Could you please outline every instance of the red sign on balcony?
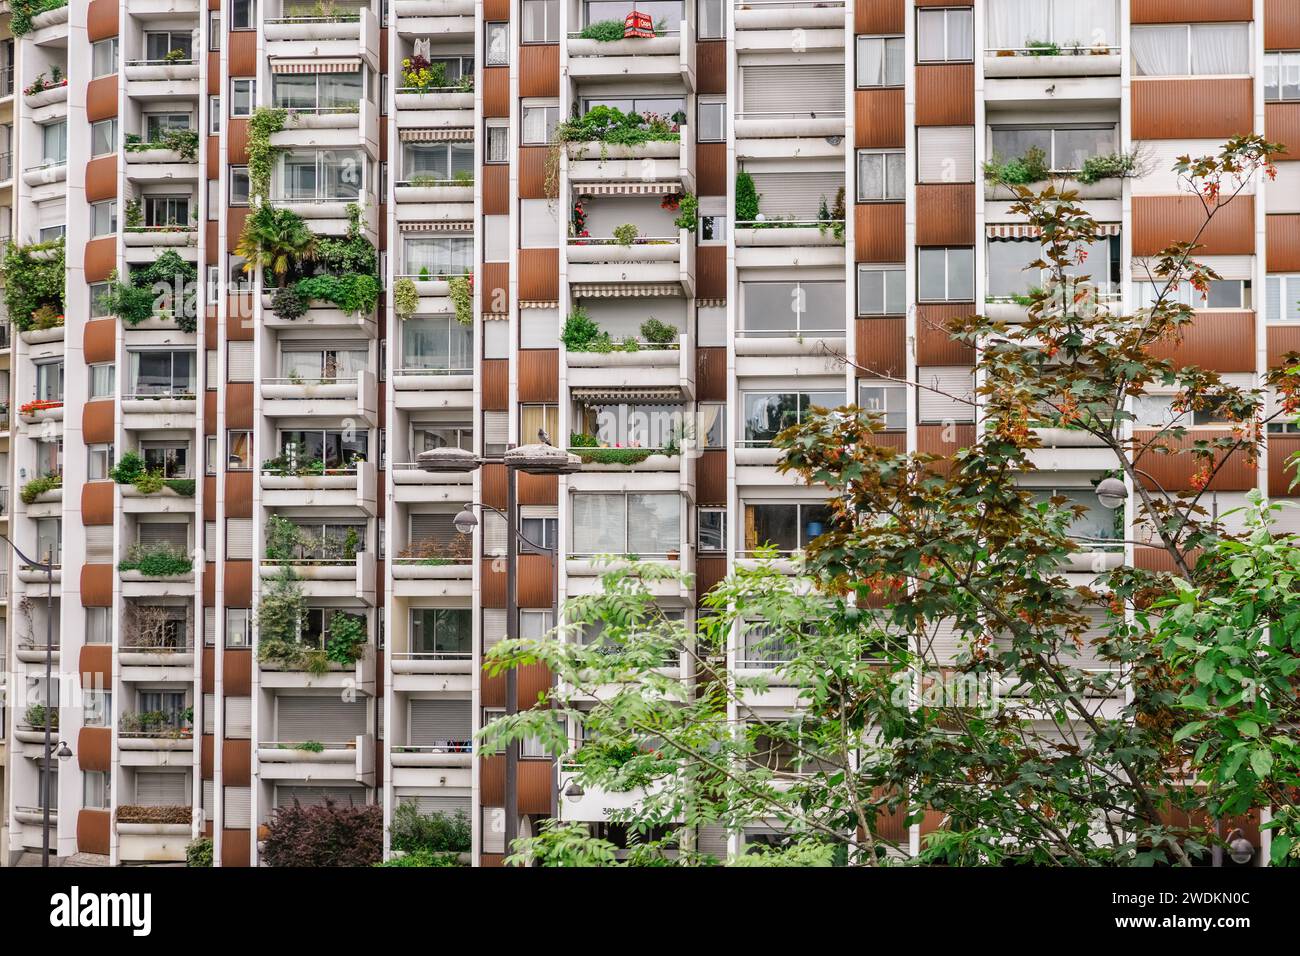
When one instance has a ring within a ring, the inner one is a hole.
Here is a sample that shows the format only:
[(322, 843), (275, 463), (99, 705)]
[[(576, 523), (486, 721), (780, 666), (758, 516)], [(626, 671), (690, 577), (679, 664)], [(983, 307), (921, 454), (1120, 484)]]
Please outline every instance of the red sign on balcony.
[(624, 33), (624, 38), (653, 38), (655, 34), (652, 20), (649, 14), (642, 12), (634, 11), (625, 16)]

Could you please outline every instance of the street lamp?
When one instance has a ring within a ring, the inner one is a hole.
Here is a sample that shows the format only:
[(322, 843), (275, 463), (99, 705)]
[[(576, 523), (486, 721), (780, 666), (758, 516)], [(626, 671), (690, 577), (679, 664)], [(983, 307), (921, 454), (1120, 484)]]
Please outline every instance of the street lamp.
[[(45, 571), (47, 579), (45, 671), (44, 738), (42, 792), (42, 867), (49, 867), (50, 833), (50, 793), (51, 759), (55, 755), (52, 741), (51, 726), (54, 710), (52, 678), (52, 637), (53, 611), (52, 594), (54, 565), (53, 560), (53, 545), (48, 549), (45, 563), (29, 559), (8, 537), (0, 537), (26, 566)], [(60, 742), (57, 756), (62, 760), (72, 755), (65, 742)]]
[[(481, 459), (464, 449), (442, 448), (423, 452), (417, 456), (417, 467), (431, 473), (470, 473), (486, 462), (503, 463), (507, 471), (505, 512), (483, 503), (469, 503), (452, 521), (459, 533), (468, 534), (479, 524), (472, 508), (486, 509), (502, 517), (508, 528), (506, 557), (507, 639), (518, 638), (517, 567), (517, 541), (550, 556), (554, 573), (558, 578), (558, 557), (555, 547), (547, 548), (524, 537), (518, 528), (517, 471), (535, 475), (557, 475), (573, 473), (581, 468), (581, 461), (577, 456), (548, 443), (533, 443), (507, 449), (501, 459)], [(504, 843), (507, 851), (518, 835), (518, 774), (519, 742), (515, 740), (506, 744), (504, 794), (505, 811)], [(518, 675), (515, 667), (506, 670), (506, 714), (512, 716), (518, 713)], [(553, 595), (558, 589), (558, 581), (553, 579)]]

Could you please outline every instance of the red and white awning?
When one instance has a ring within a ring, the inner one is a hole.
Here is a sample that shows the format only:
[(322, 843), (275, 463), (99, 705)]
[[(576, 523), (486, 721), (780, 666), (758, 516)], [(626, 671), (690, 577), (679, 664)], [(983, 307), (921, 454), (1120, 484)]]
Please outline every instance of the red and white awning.
[(439, 220), (430, 221), (402, 221), (398, 223), (399, 230), (404, 233), (411, 232), (473, 232), (473, 223), (469, 221)]
[(473, 140), (474, 132), (472, 128), (446, 128), (444, 129), (405, 129), (399, 130), (399, 139), (404, 142), (462, 141)]
[(644, 195), (673, 195), (683, 192), (680, 182), (576, 182), (571, 184), (571, 190), (576, 196), (618, 195), (633, 196)]
[(314, 60), (295, 60), (273, 59), (270, 64), (272, 74), (343, 73), (358, 72), (361, 68), (361, 59), (351, 60), (334, 60), (330, 61)]
[(615, 284), (575, 283), (570, 287), (573, 294), (581, 297), (600, 298), (668, 297), (680, 297), (684, 294), (681, 286), (672, 284), (649, 284), (643, 283)]

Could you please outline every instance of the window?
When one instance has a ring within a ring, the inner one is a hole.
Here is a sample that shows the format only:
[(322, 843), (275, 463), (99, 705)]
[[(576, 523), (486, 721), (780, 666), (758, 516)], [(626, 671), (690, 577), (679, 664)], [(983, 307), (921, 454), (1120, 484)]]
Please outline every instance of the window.
[[(1187, 282), (1180, 283), (1178, 288), (1169, 290), (1165, 295), (1165, 301), (1183, 304), (1195, 309), (1252, 309), (1252, 280), (1234, 279), (1209, 280), (1205, 291), (1196, 290)], [(1152, 307), (1165, 288), (1165, 284), (1145, 281), (1135, 282), (1136, 296), (1139, 307), (1146, 308)], [(1272, 291), (1266, 287), (1266, 297)], [(1274, 321), (1270, 316), (1266, 321)]]
[(116, 73), (118, 68), (119, 42), (117, 37), (114, 37), (94, 42), (91, 46), (92, 58), (92, 78), (107, 76)]
[(830, 509), (824, 504), (804, 503), (746, 504), (744, 508), (745, 534), (745, 551), (751, 553), (763, 547), (774, 547), (781, 552), (792, 552), (805, 549), (811, 541), (823, 534), (830, 521)]
[(1244, 75), (1251, 72), (1251, 39), (1249, 23), (1207, 23), (1168, 25), (1136, 25), (1131, 28), (1133, 74), (1137, 76)]
[(161, 473), (166, 479), (186, 479), (191, 477), (190, 466), (190, 447), (188, 442), (173, 441), (167, 442), (147, 441), (141, 443), (141, 452), (147, 471)]
[(974, 301), (973, 248), (919, 248), (918, 253), (918, 300), (923, 302), (932, 301), (950, 301), (965, 302)]
[(727, 217), (723, 215), (702, 215), (699, 220), (699, 243), (725, 243), (727, 238)]
[(357, 463), (366, 460), (368, 451), (368, 432), (349, 429), (287, 430), (279, 433), (280, 455), (294, 469), (319, 460), (325, 469), (348, 472), (355, 471)]
[(743, 442), (754, 445), (767, 445), (783, 429), (799, 423), (809, 416), (813, 408), (834, 409), (844, 404), (845, 398), (843, 391), (811, 391), (795, 393), (742, 392)]
[(227, 430), (227, 470), (250, 470), (253, 465), (253, 434), (251, 430)]
[(195, 395), (196, 365), (195, 353), (190, 351), (151, 350), (147, 351), (133, 351), (129, 353), (131, 392), (133, 396), (186, 397), (191, 398)]
[(145, 59), (152, 62), (193, 62), (193, 38), (190, 30), (178, 30), (176, 31), (150, 31), (145, 33)]
[(35, 467), (38, 474), (43, 475), (63, 475), (62, 440), (42, 439), (35, 442)]
[(40, 401), (62, 402), (64, 393), (63, 382), (64, 364), (62, 360), (35, 363), (36, 383), (36, 393), (35, 398)]
[(509, 66), (509, 22), (490, 22), (485, 25), (485, 66)]
[(529, 553), (548, 553), (555, 550), (558, 545), (558, 518), (537, 516), (521, 515), (519, 532), (524, 539), (519, 542), (520, 550)]
[(868, 202), (895, 201), (904, 199), (906, 170), (905, 153), (901, 151), (885, 151), (859, 150), (857, 154), (857, 201), (863, 203)]
[[(36, 556), (37, 560), (49, 557), (53, 564), (61, 564), (61, 518), (56, 518), (36, 518), (37, 534), (36, 541), (37, 547)], [(55, 627), (55, 634), (59, 633)]]
[(56, 225), (40, 227), (38, 234), (38, 241), (43, 243), (53, 241), (66, 236), (66, 224), (58, 224)]
[[(1027, 295), (1033, 288), (1046, 285), (1053, 274), (1049, 271), (1030, 266), (1044, 257), (1044, 251), (1039, 239), (989, 239), (987, 246), (987, 295), (998, 298)], [(1091, 285), (1099, 294), (1110, 295), (1119, 291), (1120, 273), (1120, 241), (1118, 236), (1100, 237), (1092, 246), (1071, 251), (1070, 258), (1078, 263), (1066, 267), (1065, 272)], [(1085, 251), (1086, 257), (1076, 254)]]
[(726, 447), (726, 402), (698, 402), (696, 411), (697, 421), (696, 432), (700, 446), (705, 449), (721, 449)]
[(272, 105), (277, 108), (327, 112), (333, 110), (352, 111), (358, 109), (363, 93), (363, 75), (361, 70), (350, 72), (272, 74)]
[[(581, 431), (607, 446), (664, 449), (675, 443), (683, 422), (683, 414), (681, 406), (625, 403), (594, 403), (583, 406), (581, 414)], [(535, 430), (521, 430), (522, 441), (529, 442), (534, 440)]]
[(819, 332), (844, 333), (844, 283), (835, 281), (812, 281), (808, 282), (747, 282), (742, 284), (743, 317), (744, 335), (752, 337), (790, 337)]
[[(219, 179), (209, 179), (206, 185), (206, 219), (211, 222), (219, 221), (221, 206), (220, 183)], [(207, 304), (214, 305), (218, 302), (218, 294), (216, 285), (219, 281), (220, 271), (219, 265), (213, 264), (206, 267)]]
[(1070, 537), (1079, 541), (1083, 548), (1094, 548), (1111, 543), (1119, 543), (1123, 538), (1123, 511), (1104, 508), (1093, 488), (1081, 488), (1038, 489), (1031, 493), (1031, 499), (1035, 505), (1049, 503), (1053, 497), (1067, 499), (1061, 508), (1067, 510), (1075, 506), (1083, 506), (1086, 510), (1069, 522), (1065, 533)]
[(697, 0), (697, 39), (723, 39), (725, 35), (725, 20), (723, 0)]
[(208, 95), (208, 136), (219, 136), (221, 127), (221, 100), (218, 94)]
[[(91, 318), (105, 317), (110, 315), (107, 305), (107, 297), (110, 291), (108, 282), (88, 284), (88, 296), (90, 305), (89, 314)], [(93, 393), (90, 397), (97, 397)]]
[(221, 48), (221, 35), (222, 31), (221, 12), (218, 8), (217, 10), (210, 10), (208, 14), (208, 50), (212, 52), (218, 52)]
[(187, 131), (192, 130), (191, 117), (188, 112), (172, 113), (148, 113), (144, 115), (144, 138), (146, 142), (153, 143), (162, 139), (166, 134), (176, 131)]
[(676, 493), (622, 494), (602, 494), (576, 494), (572, 496), (573, 532), (572, 553), (582, 555), (616, 554), (646, 556), (663, 556), (680, 550), (680, 519), (681, 497)]
[(954, 9), (921, 9), (917, 11), (917, 54), (919, 62), (968, 61), (973, 60), (973, 13), (970, 7)]
[(525, 145), (545, 145), (549, 144), (559, 121), (559, 107), (555, 105), (524, 105), (522, 110), (521, 143)]
[(401, 323), (402, 349), (402, 371), (441, 372), (448, 373), (452, 372), (469, 373), (473, 367), (473, 328), (457, 321), (454, 316), (438, 316), (410, 318)]
[(906, 429), (907, 419), (906, 409), (907, 403), (907, 386), (879, 381), (859, 381), (858, 404), (861, 409), (879, 415), (885, 431), (900, 431)]
[(256, 11), (255, 0), (232, 0), (230, 8), (230, 30), (251, 30), (256, 29)]
[(726, 511), (722, 509), (699, 509), (697, 513), (698, 521), (698, 549), (702, 552), (717, 552), (726, 550)]
[(116, 389), (115, 381), (116, 365), (112, 363), (97, 363), (89, 366), (89, 377), (90, 399), (112, 397)]
[(559, 39), (559, 0), (522, 0), (521, 5), (523, 20), (521, 43), (556, 43)]
[(213, 435), (209, 435), (204, 437), (204, 467), (206, 475), (215, 475), (217, 472), (217, 459), (218, 451), (217, 436)]
[(365, 550), (367, 527), (365, 521), (350, 521), (346, 519), (331, 521), (309, 521), (305, 519), (299, 519), (292, 522), (300, 532), (300, 541), (295, 550), (298, 559), (354, 562), (356, 554)]
[(1300, 52), (1264, 53), (1264, 98), (1269, 101), (1300, 100)]
[(144, 225), (148, 227), (162, 227), (184, 225), (190, 222), (190, 195), (149, 195), (144, 197), (143, 211), (144, 215)]
[(286, 150), (280, 154), (278, 168), (279, 195), (275, 198), (286, 201), (303, 200), (351, 201), (359, 199), (364, 178), (364, 161), (359, 150), (339, 149), (303, 150)]
[(1118, 42), (1119, 19), (1117, 0), (989, 0), (985, 48), (989, 51), (1028, 51), (1031, 43), (1051, 42), (1064, 49), (1085, 51), (1099, 47), (1114, 48)]
[(1229, 420), (1215, 408), (1211, 407), (1189, 413), (1185, 411), (1179, 412), (1174, 409), (1175, 396), (1171, 394), (1148, 394), (1133, 397), (1132, 412), (1134, 416), (1134, 425), (1138, 427), (1164, 428), (1176, 422), (1183, 426), (1191, 425), (1199, 427), (1230, 424)]
[(975, 177), (974, 154), (974, 127), (922, 127), (917, 129), (917, 182), (922, 183), (972, 183)]
[[(110, 797), (109, 774), (105, 771), (84, 771), (82, 775), (83, 781), (83, 806), (88, 809), (96, 809), (107, 810), (110, 806)], [(83, 719), (83, 724), (91, 722)], [(101, 721), (94, 725), (103, 725)]]
[(250, 78), (238, 79), (231, 78), (230, 117), (251, 117), (255, 99), (255, 80)]
[(251, 613), (249, 608), (231, 608), (227, 607), (226, 613), (225, 646), (229, 648), (239, 648), (251, 646)]
[(485, 121), (485, 136), (486, 140), (485, 157), (485, 163), (506, 163), (509, 159), (509, 130), (508, 121), (503, 118), (490, 118)]
[(250, 199), (250, 180), (247, 166), (230, 166), (229, 171), (229, 203), (233, 206), (248, 206)]
[(410, 612), (410, 643), (412, 656), (439, 659), (469, 659), (472, 655), (472, 610), (467, 608), (412, 608)]
[(67, 149), (67, 125), (66, 120), (47, 124), (41, 127), (42, 133), (43, 165), (61, 165), (66, 163)]
[(112, 642), (112, 632), (113, 618), (112, 607), (85, 607), (86, 617), (86, 639), (87, 643), (107, 644)]
[(993, 127), (990, 132), (990, 154), (993, 160), (1000, 163), (1025, 157), (1032, 148), (1042, 151), (1049, 169), (1059, 172), (1074, 172), (1082, 169), (1086, 159), (1113, 154), (1117, 147), (1115, 125), (1107, 125), (1053, 127), (1037, 126)]
[(474, 147), (471, 141), (440, 141), (436, 142), (402, 142), (402, 181), (407, 182), (427, 180), (448, 181), (463, 179), (473, 180), (474, 168)]
[(474, 446), (472, 423), (468, 421), (454, 422), (422, 423), (413, 426), (410, 446), (412, 453), (417, 455), (422, 452), (438, 448), (451, 447), (472, 451)]
[(1300, 322), (1300, 274), (1268, 275), (1266, 279), (1265, 311), (1266, 323), (1284, 322)]
[(403, 243), (403, 274), (423, 279), (444, 276), (462, 275), (471, 271), (473, 256), (473, 238), (468, 236), (417, 236), (406, 238)]
[(540, 440), (538, 436), (539, 430), (544, 430), (554, 444), (559, 442), (559, 411), (557, 405), (547, 404), (525, 404), (520, 406), (520, 430), (521, 442), (525, 444)]
[(115, 153), (117, 149), (117, 119), (113, 118), (95, 122), (91, 124), (91, 156), (99, 156)]
[(92, 444), (88, 446), (88, 480), (93, 481), (108, 479), (114, 464), (113, 444), (109, 444)]
[(697, 136), (697, 142), (724, 142), (726, 138), (725, 128), (726, 118), (726, 107), (725, 100), (711, 100), (701, 99), (697, 104), (698, 129)]
[(906, 313), (906, 277), (904, 267), (863, 264), (858, 266), (857, 315), (900, 315)]
[(904, 37), (858, 36), (856, 40), (857, 46), (857, 68), (856, 85), (860, 88), (885, 87), (902, 87), (905, 81), (905, 42)]
[(355, 381), (361, 371), (369, 368), (369, 351), (365, 343), (357, 343), (351, 347), (313, 348), (299, 347), (299, 343), (289, 340), (283, 346), (281, 352), (281, 375), (294, 382), (316, 383)]
[(92, 238), (116, 233), (117, 227), (117, 204), (115, 200), (111, 200), (91, 204), (90, 208), (91, 218), (91, 226), (90, 230)]

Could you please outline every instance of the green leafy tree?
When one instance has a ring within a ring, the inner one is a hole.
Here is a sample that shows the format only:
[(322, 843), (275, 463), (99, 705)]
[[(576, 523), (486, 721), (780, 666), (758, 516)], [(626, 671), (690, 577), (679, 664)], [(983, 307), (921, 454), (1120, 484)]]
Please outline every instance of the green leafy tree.
[(268, 269), (275, 278), (277, 287), (284, 289), (293, 270), (314, 257), (318, 240), (300, 216), (290, 210), (262, 203), (249, 216), (237, 244), (236, 253), (245, 260), (244, 270), (251, 273), (260, 268)]

